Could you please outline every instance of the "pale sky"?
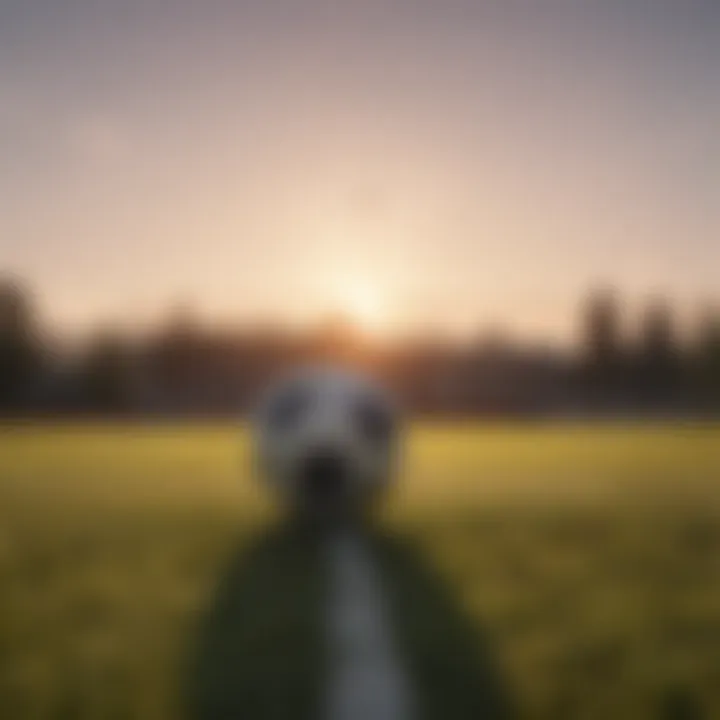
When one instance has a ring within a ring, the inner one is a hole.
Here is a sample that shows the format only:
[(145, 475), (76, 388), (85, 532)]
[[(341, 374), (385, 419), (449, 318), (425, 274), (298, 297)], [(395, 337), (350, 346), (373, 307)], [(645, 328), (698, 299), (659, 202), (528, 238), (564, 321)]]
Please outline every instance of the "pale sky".
[(507, 324), (521, 333), (562, 337), (571, 332), (578, 298), (593, 282), (615, 283), (632, 301), (661, 290), (688, 307), (720, 291), (720, 4), (714, 0), (386, 0), (340, 1), (298, 0), (0, 0), (0, 269), (19, 273), (37, 289), (47, 315), (75, 327), (98, 321), (152, 320), (177, 300), (192, 300), (204, 314), (222, 319), (311, 320), (337, 310), (356, 311), (387, 330), (429, 324), (467, 331), (488, 323)]

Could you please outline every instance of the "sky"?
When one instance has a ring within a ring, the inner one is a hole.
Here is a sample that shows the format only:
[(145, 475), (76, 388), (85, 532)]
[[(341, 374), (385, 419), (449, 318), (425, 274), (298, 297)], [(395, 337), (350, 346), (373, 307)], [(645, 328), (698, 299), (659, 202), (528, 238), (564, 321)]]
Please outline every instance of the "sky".
[(388, 334), (426, 326), (467, 334), (487, 325), (508, 326), (527, 335), (563, 338), (572, 333), (579, 297), (595, 284), (618, 286), (631, 305), (663, 292), (687, 310), (720, 294), (720, 8), (716, 0), (373, 0), (337, 2), (314, 0), (0, 0), (0, 270), (19, 274), (37, 291), (44, 312), (52, 321), (77, 328), (100, 322), (151, 322), (177, 303), (191, 303), (203, 315), (225, 321), (309, 322), (344, 311)]

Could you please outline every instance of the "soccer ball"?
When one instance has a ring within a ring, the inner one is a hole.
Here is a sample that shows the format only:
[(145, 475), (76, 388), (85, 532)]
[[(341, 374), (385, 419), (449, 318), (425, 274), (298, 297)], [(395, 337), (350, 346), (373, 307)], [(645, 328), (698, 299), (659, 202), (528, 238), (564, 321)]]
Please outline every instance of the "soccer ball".
[(255, 423), (255, 443), (260, 476), (287, 507), (304, 514), (346, 514), (365, 510), (386, 489), (392, 478), (398, 435), (397, 414), (392, 403), (383, 391), (365, 378), (342, 370), (321, 368), (300, 371), (272, 388), (260, 406)]

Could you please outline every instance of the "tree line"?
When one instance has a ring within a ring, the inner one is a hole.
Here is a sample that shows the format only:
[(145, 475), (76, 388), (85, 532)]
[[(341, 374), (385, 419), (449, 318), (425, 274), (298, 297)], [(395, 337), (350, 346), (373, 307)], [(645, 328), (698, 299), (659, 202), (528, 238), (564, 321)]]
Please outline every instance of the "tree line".
[(583, 315), (583, 333), (579, 366), (586, 401), (596, 406), (656, 409), (660, 410), (711, 411), (720, 408), (720, 311), (710, 304), (702, 310), (683, 338), (668, 298), (658, 297), (648, 302), (639, 318), (634, 332), (629, 332), (622, 304), (613, 292), (605, 290), (593, 292), (586, 303)]
[(500, 333), (481, 333), (473, 342), (453, 343), (431, 336), (395, 342), (373, 342), (339, 317), (304, 332), (267, 328), (219, 328), (199, 322), (189, 308), (177, 308), (160, 327), (148, 333), (125, 333), (102, 327), (83, 343), (67, 343), (58, 330), (42, 322), (29, 290), (14, 279), (0, 280), (0, 414), (63, 414), (82, 413), (139, 416), (214, 415), (242, 413), (251, 408), (259, 392), (276, 377), (301, 364), (323, 362), (340, 363), (372, 373), (398, 395), (409, 410), (421, 413), (457, 415), (528, 416), (587, 413), (628, 414), (720, 414), (720, 312), (709, 306), (699, 316), (693, 331), (682, 335), (669, 300), (660, 297), (648, 303), (631, 330), (619, 297), (610, 290), (594, 290), (580, 305), (578, 346), (567, 350), (512, 341)]

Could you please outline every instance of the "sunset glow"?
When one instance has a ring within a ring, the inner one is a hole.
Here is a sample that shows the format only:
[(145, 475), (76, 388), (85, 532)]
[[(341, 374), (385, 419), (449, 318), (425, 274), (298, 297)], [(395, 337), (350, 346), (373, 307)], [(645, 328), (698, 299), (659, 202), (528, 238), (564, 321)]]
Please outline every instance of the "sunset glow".
[(384, 304), (383, 299), (377, 289), (370, 284), (357, 283), (346, 288), (342, 309), (347, 316), (362, 329), (369, 332), (379, 332), (385, 329), (388, 320), (387, 315), (387, 310)]
[(62, 8), (53, 0), (0, 7), (0, 131), (5, 151), (0, 174), (0, 254), (4, 268), (41, 289), (43, 303), (62, 326), (90, 327), (108, 319), (146, 323), (179, 297), (194, 297), (200, 313), (238, 323), (303, 321), (345, 311), (373, 331), (387, 327), (390, 302), (393, 328), (410, 331), (430, 325), (470, 335), (487, 320), (566, 340), (573, 336), (572, 310), (579, 292), (599, 282), (617, 285), (633, 302), (660, 290), (690, 309), (716, 295), (720, 221), (717, 213), (720, 34), (718, 3), (659, 3), (655, 0), (584, 2), (343, 3), (247, 2), (100, 3), (78, 0)]

